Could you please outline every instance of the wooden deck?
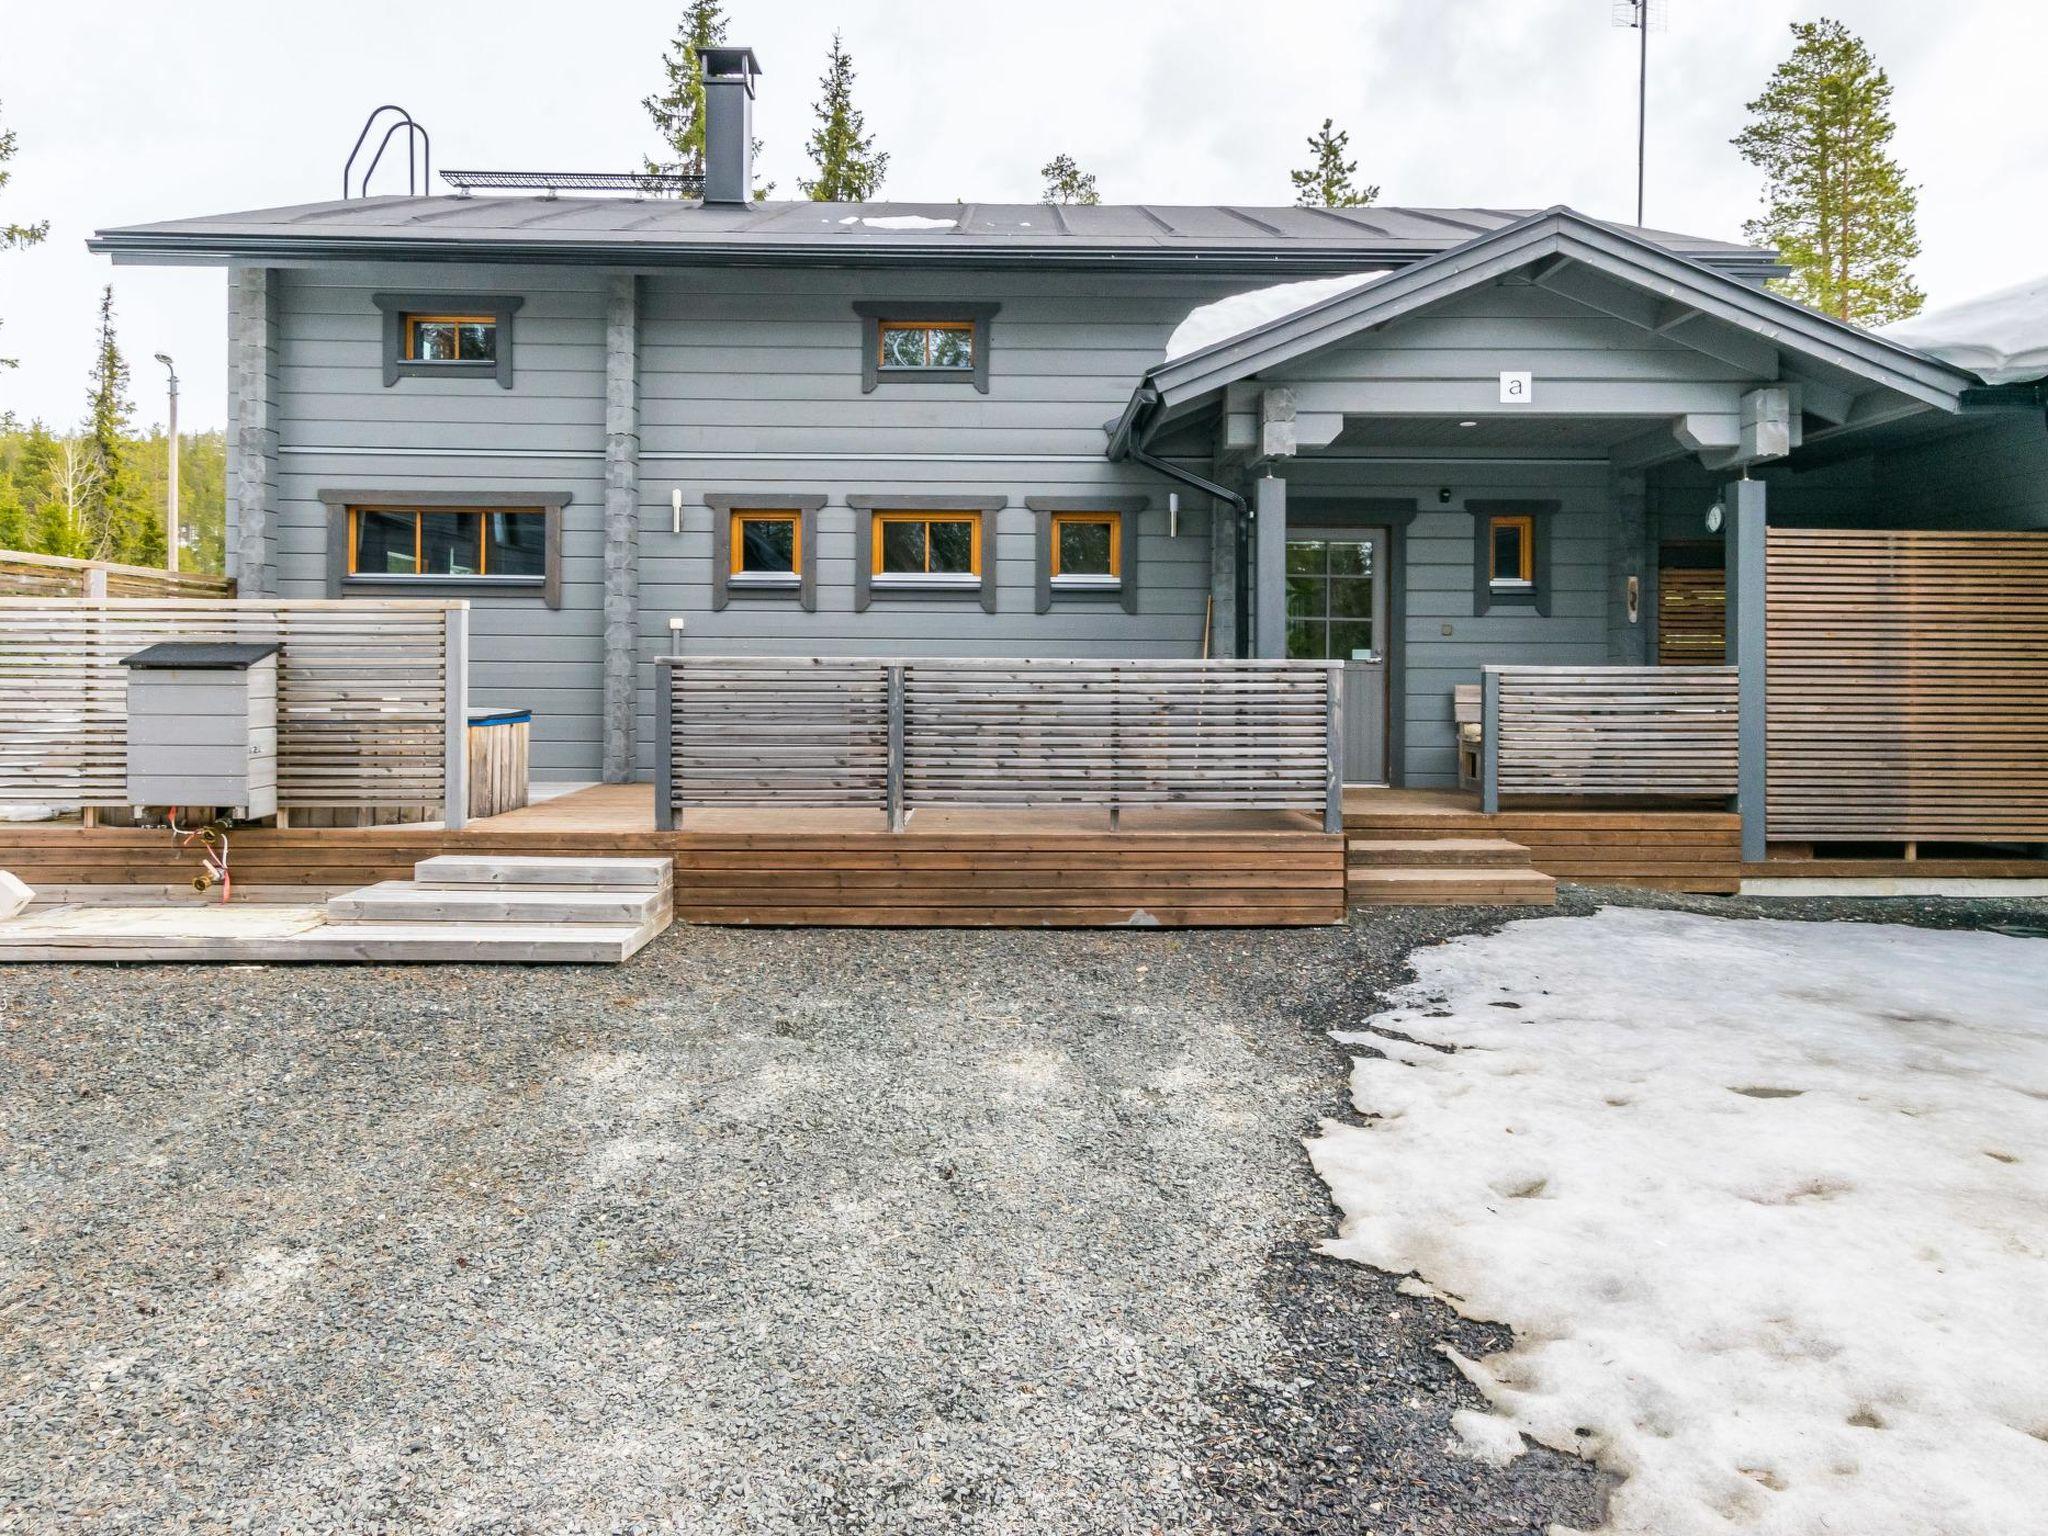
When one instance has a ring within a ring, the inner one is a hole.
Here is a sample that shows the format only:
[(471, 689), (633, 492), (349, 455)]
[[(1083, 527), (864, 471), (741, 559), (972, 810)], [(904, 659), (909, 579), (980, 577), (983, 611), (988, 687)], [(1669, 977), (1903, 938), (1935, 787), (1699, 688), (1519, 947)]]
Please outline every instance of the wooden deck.
[[(693, 811), (675, 832), (656, 831), (649, 785), (589, 787), (449, 832), (438, 826), (298, 829), (248, 828), (231, 835), (230, 858), (238, 894), (313, 890), (328, 894), (406, 876), (417, 860), (444, 853), (669, 855), (675, 860), (675, 916), (684, 923), (888, 926), (1255, 926), (1330, 923), (1344, 919), (1344, 843), (1306, 814), (1166, 809), (1127, 812), (1113, 831), (1106, 812), (1029, 810), (919, 811), (902, 834), (891, 834), (881, 811), (776, 809)], [(44, 895), (87, 896), (95, 886), (185, 897), (195, 863), (163, 830), (20, 823), (0, 826), (0, 861)]]
[(1498, 838), (1527, 847), (1535, 868), (1560, 880), (1719, 894), (1736, 893), (1742, 876), (1739, 819), (1730, 811), (1708, 807), (1664, 807), (1593, 801), (1563, 804), (1547, 799), (1537, 806), (1506, 804), (1492, 816), (1480, 810), (1478, 794), (1472, 791), (1351, 788), (1344, 795), (1345, 832), (1351, 838)]

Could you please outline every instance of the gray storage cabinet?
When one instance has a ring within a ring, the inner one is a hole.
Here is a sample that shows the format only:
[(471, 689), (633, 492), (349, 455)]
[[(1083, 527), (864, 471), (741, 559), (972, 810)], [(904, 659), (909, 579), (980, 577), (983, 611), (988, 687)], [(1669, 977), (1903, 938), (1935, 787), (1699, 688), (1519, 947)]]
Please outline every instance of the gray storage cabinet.
[(127, 798), (137, 806), (201, 806), (231, 808), (242, 818), (266, 817), (277, 811), (277, 646), (273, 644), (169, 642), (153, 645), (127, 658)]

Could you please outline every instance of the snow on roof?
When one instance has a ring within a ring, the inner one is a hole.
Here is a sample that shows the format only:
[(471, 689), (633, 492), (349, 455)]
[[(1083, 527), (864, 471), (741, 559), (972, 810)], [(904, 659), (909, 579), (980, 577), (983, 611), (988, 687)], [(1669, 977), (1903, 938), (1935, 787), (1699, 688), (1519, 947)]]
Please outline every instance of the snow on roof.
[(865, 227), (898, 230), (954, 229), (958, 227), (958, 219), (940, 218), (916, 215), (895, 215), (876, 217), (863, 217), (852, 214), (837, 221), (843, 225), (858, 223)]
[(1315, 306), (1388, 275), (1386, 269), (1284, 283), (1240, 293), (1195, 308), (1180, 324), (1169, 338), (1164, 360), (1170, 362), (1230, 338), (1260, 328), (1277, 319)]
[(2048, 376), (2048, 277), (2044, 277), (1877, 328), (1877, 334), (1890, 341), (1928, 354), (1975, 373), (1990, 385), (2027, 382)]

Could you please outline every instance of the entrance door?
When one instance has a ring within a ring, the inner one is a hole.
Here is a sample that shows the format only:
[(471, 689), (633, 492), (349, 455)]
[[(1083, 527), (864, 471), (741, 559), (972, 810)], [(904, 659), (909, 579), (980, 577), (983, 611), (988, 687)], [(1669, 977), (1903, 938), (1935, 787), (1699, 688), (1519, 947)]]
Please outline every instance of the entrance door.
[(1345, 783), (1386, 784), (1387, 780), (1386, 571), (1387, 532), (1383, 529), (1337, 528), (1289, 528), (1286, 559), (1287, 641), (1289, 658), (1343, 661), (1342, 718)]

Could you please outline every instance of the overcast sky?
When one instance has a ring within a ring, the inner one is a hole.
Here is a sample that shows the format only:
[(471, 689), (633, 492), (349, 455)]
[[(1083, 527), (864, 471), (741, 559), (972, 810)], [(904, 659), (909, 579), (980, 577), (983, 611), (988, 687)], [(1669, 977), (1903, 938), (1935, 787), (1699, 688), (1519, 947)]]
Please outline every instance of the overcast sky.
[[(1633, 213), (1635, 34), (1611, 26), (1611, 0), (1036, 0), (997, 6), (950, 0), (734, 0), (730, 41), (753, 45), (765, 68), (757, 108), (764, 175), (793, 197), (825, 50), (837, 25), (858, 69), (857, 100), (891, 162), (883, 196), (896, 199), (1034, 200), (1043, 161), (1064, 150), (1097, 175), (1105, 201), (1287, 203), (1305, 139), (1326, 113), (1350, 130), (1361, 171), (1391, 204), (1532, 207), (1562, 202), (1602, 218)], [(654, 144), (639, 99), (657, 87), (677, 0), (360, 0), (318, 6), (269, 0), (0, 0), (0, 121), (21, 139), (0, 221), (51, 220), (44, 247), (0, 256), (0, 353), (22, 363), (0, 374), (0, 408), (64, 424), (81, 415), (98, 287), (112, 278), (141, 421), (162, 416), (160, 350), (175, 354), (184, 384), (184, 425), (225, 422), (223, 276), (214, 269), (115, 268), (82, 247), (94, 228), (334, 198), (348, 149), (371, 106), (397, 100), (429, 127), (440, 166), (627, 170)], [(1727, 142), (1788, 43), (1787, 22), (1828, 13), (1863, 34), (1896, 84), (1897, 154), (1921, 190), (1919, 279), (1935, 304), (1969, 297), (2048, 270), (2048, 6), (2037, 0), (1668, 0), (1669, 30), (1652, 35), (1649, 224), (1732, 239), (1758, 205), (1758, 182)], [(404, 190), (387, 166), (377, 190)]]

